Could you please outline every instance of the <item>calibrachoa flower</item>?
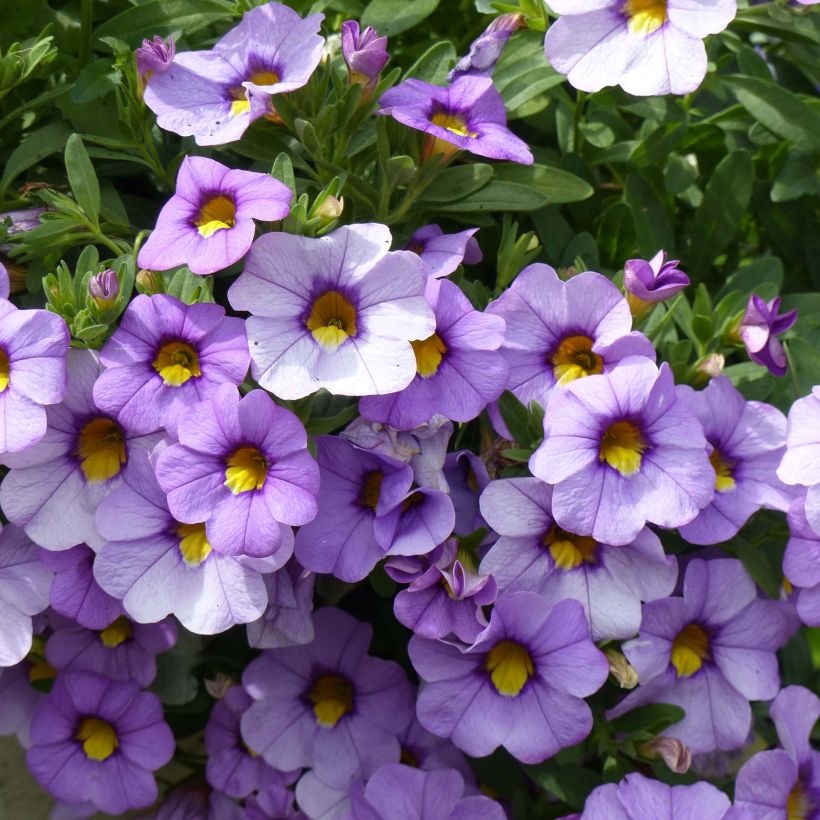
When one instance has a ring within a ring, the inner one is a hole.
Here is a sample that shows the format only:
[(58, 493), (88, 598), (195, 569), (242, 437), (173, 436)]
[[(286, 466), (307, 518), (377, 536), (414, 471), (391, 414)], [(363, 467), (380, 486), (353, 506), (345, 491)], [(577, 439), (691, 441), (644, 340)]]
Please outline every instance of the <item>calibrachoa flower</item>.
[(793, 628), (781, 602), (758, 598), (754, 583), (737, 560), (728, 559), (695, 560), (687, 566), (682, 597), (672, 597), (644, 604), (640, 636), (624, 644), (623, 651), (638, 673), (640, 685), (606, 715), (616, 717), (645, 703), (671, 703), (685, 709), (686, 718), (665, 730), (668, 735), (680, 739), (695, 753), (737, 749), (745, 742), (751, 725), (750, 700), (768, 700), (776, 695), (780, 685), (776, 651), (789, 639)]
[(368, 26), (361, 32), (358, 21), (348, 20), (343, 23), (341, 29), (342, 51), (345, 62), (348, 68), (350, 82), (364, 86), (362, 94), (365, 99), (370, 97), (378, 84), (381, 72), (389, 57), (387, 50), (387, 37), (380, 37), (372, 27)]
[(468, 54), (461, 58), (447, 77), (451, 82), (463, 74), (469, 74), (475, 76), (491, 76), (498, 60), (507, 42), (514, 32), (524, 24), (525, 15), (518, 13), (507, 13), (496, 17), (488, 26), (482, 34), (471, 43)]
[[(308, 820), (308, 816), (296, 808), (294, 791), (278, 784), (276, 780), (272, 779), (267, 781), (260, 790), (246, 799), (245, 804), (245, 813), (240, 820)], [(222, 820), (221, 816), (217, 816), (213, 820)]]
[[(164, 799), (160, 806), (148, 816), (147, 820), (249, 820), (249, 816), (245, 811), (233, 798), (219, 791), (211, 790), (205, 782), (197, 780), (193, 781), (189, 780), (174, 788)], [(288, 816), (285, 820), (292, 820)]]
[(611, 371), (625, 357), (636, 355), (654, 360), (655, 352), (651, 343), (642, 333), (631, 331), (632, 319), (628, 304), (619, 290), (606, 277), (594, 272), (584, 272), (565, 282), (561, 281), (552, 267), (538, 263), (526, 267), (516, 278), (511, 287), (488, 307), (487, 312), (500, 316), (506, 321), (506, 337), (500, 349), (509, 366), (507, 387), (525, 404), (533, 400), (543, 403), (547, 392), (557, 384), (564, 385), (586, 376)]
[(450, 156), (459, 150), (466, 150), (476, 155), (496, 159), (504, 159), (529, 165), (533, 163), (533, 156), (526, 144), (507, 128), (505, 104), (490, 77), (464, 75), (458, 78), (450, 86), (440, 87), (414, 78), (408, 79), (384, 93), (380, 100), (381, 107), (376, 113), (391, 116), (403, 124), (427, 134), (424, 152), (425, 156), (436, 154)]
[(783, 561), (783, 569), (786, 579), (795, 586), (800, 588), (796, 602), (797, 614), (804, 623), (810, 626), (820, 626), (820, 534), (811, 527), (806, 517), (804, 498), (797, 498), (788, 511), (788, 519), (790, 534)]
[[(709, 783), (702, 782), (681, 786), (672, 786), (646, 777), (636, 772), (628, 775), (618, 784), (608, 783), (595, 789), (587, 799), (580, 820), (658, 820), (662, 817), (667, 820), (723, 820), (731, 806), (728, 796)], [(736, 820), (744, 820), (738, 816)]]
[(414, 718), (405, 731), (399, 735), (401, 750), (400, 762), (427, 771), (436, 769), (449, 768), (458, 770), (468, 783), (473, 784), (475, 779), (471, 769), (464, 755), (450, 740), (438, 737), (429, 732)]
[(398, 664), (366, 655), (373, 629), (340, 610), (326, 607), (315, 614), (316, 637), (310, 645), (266, 651), (248, 666), (243, 676), (243, 686), (256, 701), (244, 714), (240, 723), (244, 742), (275, 768), (285, 772), (301, 767), (312, 767), (316, 775), (331, 786), (343, 786), (356, 776), (368, 776), (385, 762), (398, 761), (400, 752), (397, 735), (406, 728), (412, 718), (413, 690)]
[(504, 594), (521, 589), (537, 592), (551, 604), (569, 598), (580, 601), (590, 622), (592, 636), (595, 641), (630, 638), (637, 632), (641, 621), (641, 602), (664, 598), (672, 593), (677, 579), (677, 565), (675, 557), (665, 555), (660, 540), (650, 529), (644, 527), (630, 544), (613, 546), (566, 531), (557, 524), (551, 514), (553, 488), (536, 478), (523, 477), (492, 481), (480, 496), (481, 511), (489, 526), (501, 536), (487, 553), (481, 563), (481, 572), (491, 574)]
[(161, 36), (155, 36), (151, 39), (144, 39), (142, 45), (135, 52), (137, 68), (142, 80), (146, 83), (153, 74), (165, 72), (171, 65), (176, 53), (175, 40), (169, 36), (167, 42)]
[(582, 91), (595, 92), (606, 86), (619, 85), (631, 95), (685, 94), (695, 90), (706, 75), (707, 59), (703, 38), (724, 30), (736, 15), (736, 0), (591, 0), (550, 0), (550, 8), (561, 16), (548, 29), (545, 44), (546, 56), (554, 69), (566, 75), (571, 84)]
[(10, 282), (8, 272), (4, 265), (0, 262), (0, 299), (7, 300), (10, 294)]
[(254, 390), (241, 398), (233, 386), (223, 385), (211, 399), (196, 406), (195, 411), (181, 420), (178, 429), (179, 444), (173, 445), (159, 455), (156, 465), (157, 478), (168, 499), (168, 507), (178, 521), (191, 525), (205, 522), (207, 539), (213, 549), (225, 555), (276, 556), (280, 567), (291, 555), (283, 534), (284, 527), (306, 524), (316, 516), (319, 470), (308, 451), (305, 429), (293, 413), (275, 404), (264, 391)]
[(678, 399), (700, 422), (707, 441), (712, 448), (709, 458), (715, 474), (715, 492), (712, 502), (701, 510), (695, 519), (680, 528), (681, 537), (694, 544), (713, 544), (728, 540), (736, 534), (754, 512), (763, 507), (787, 511), (795, 493), (778, 481), (776, 471), (785, 450), (786, 419), (779, 410), (762, 402), (746, 401), (726, 377), (721, 376), (712, 380), (705, 390), (697, 392), (684, 384), (677, 387)]
[(177, 53), (166, 70), (150, 76), (144, 95), (146, 105), (157, 114), (158, 126), (183, 136), (193, 135), (198, 145), (218, 145), (238, 140), (253, 121), (270, 112), (271, 96), (295, 90), (306, 84), (321, 59), (324, 40), (318, 33), (323, 14), (314, 14), (303, 19), (286, 5), (271, 2), (247, 12), (240, 23), (219, 40), (211, 50)]
[(246, 321), (254, 376), (260, 385), (283, 399), (299, 399), (323, 387), (336, 394), (363, 395), (391, 393), (405, 388), (416, 375), (416, 360), (410, 341), (427, 339), (435, 332), (435, 318), (423, 295), (426, 278), (419, 258), (409, 252), (390, 252), (391, 236), (388, 227), (374, 223), (346, 226), (318, 239), (279, 233), (267, 233), (254, 243), (242, 273), (227, 294), (233, 308), (254, 314)]
[(0, 300), (0, 453), (14, 453), (22, 451), (39, 441), (45, 435), (47, 425), (45, 405), (54, 405), (62, 400), (66, 392), (66, 358), (70, 336), (66, 323), (61, 317), (44, 310), (19, 310), (7, 300), (8, 290), (6, 277), (2, 290), (6, 294)]
[(38, 679), (31, 663), (24, 661), (14, 666), (8, 667), (0, 667), (0, 722), (0, 736), (16, 735), (17, 740), (24, 749), (30, 747), (30, 729), (31, 721), (39, 704), (46, 696), (33, 687), (32, 680)]
[(32, 617), (47, 609), (52, 575), (39, 561), (37, 548), (20, 528), (7, 525), (0, 533), (0, 617), (3, 625), (0, 631), (0, 667), (10, 667), (22, 661), (32, 647)]
[[(279, 553), (267, 558), (252, 558), (242, 555), (224, 555), (213, 549), (206, 534), (204, 522), (180, 523), (169, 512), (165, 493), (161, 489), (146, 453), (138, 453), (123, 486), (114, 491), (97, 513), (97, 521), (101, 534), (107, 541), (95, 561), (94, 572), (99, 583), (108, 593), (120, 599), (129, 617), (140, 623), (154, 623), (173, 613), (187, 629), (200, 634), (219, 633), (238, 623), (247, 623), (260, 617), (268, 602), (262, 574), (275, 571), (283, 560)], [(289, 555), (292, 550), (292, 534), (287, 527), (280, 552)]]
[(424, 293), (436, 316), (436, 331), (424, 340), (412, 342), (416, 363), (416, 377), (403, 391), (381, 396), (365, 396), (360, 400), (359, 409), (364, 418), (384, 423), (398, 429), (411, 430), (439, 413), (454, 421), (465, 422), (474, 418), (503, 392), (507, 376), (506, 362), (498, 350), (504, 339), (504, 320), (500, 317), (475, 310), (457, 285), (449, 281), (430, 278)]
[(798, 311), (794, 309), (783, 314), (779, 314), (780, 296), (768, 302), (752, 293), (739, 326), (739, 335), (752, 361), (767, 368), (773, 375), (780, 376), (785, 375), (788, 365), (787, 357), (780, 341), (777, 337), (793, 327), (797, 320)]
[(2, 460), (11, 470), (0, 487), (0, 506), (11, 521), (22, 527), (34, 542), (47, 549), (60, 550), (84, 543), (96, 550), (104, 543), (93, 521), (97, 507), (121, 482), (134, 449), (154, 446), (155, 436), (138, 437), (133, 430), (117, 422), (97, 407), (92, 398), (92, 389), (101, 369), (98, 355), (92, 350), (71, 350), (67, 358), (68, 389), (63, 403), (47, 408), (48, 429), (42, 440), (22, 453), (5, 455)]
[(225, 268), (241, 259), (252, 245), (255, 231), (254, 219), (270, 221), (280, 220), (288, 215), (292, 193), (288, 187), (268, 174), (232, 169), (206, 157), (186, 156), (179, 170), (175, 193), (162, 208), (155, 228), (139, 252), (138, 263), (140, 267), (155, 270), (166, 270), (185, 264), (196, 274), (209, 274)]
[[(444, 474), (448, 487), (448, 491), (455, 509), (456, 517), (454, 532), (460, 535), (468, 535), (481, 528), (489, 529), (480, 511), (479, 504), (480, 494), (491, 482), (485, 465), (481, 458), (469, 451), (463, 450), (448, 454), (444, 465)], [(493, 534), (489, 533), (488, 538), (494, 538)]]
[(426, 683), (418, 696), (417, 715), (424, 728), (441, 737), (448, 737), (470, 756), (487, 756), (500, 745), (524, 763), (537, 763), (584, 739), (592, 728), (592, 713), (582, 699), (601, 688), (608, 674), (608, 662), (589, 638), (589, 626), (578, 601), (561, 601), (554, 608), (533, 592), (515, 592), (501, 598), (493, 608), (489, 625), (466, 651), (451, 645), (413, 636), (408, 647), (412, 664)]
[(474, 237), (479, 228), (472, 228), (453, 234), (445, 234), (439, 225), (431, 224), (418, 229), (409, 239), (404, 248), (419, 255), (426, 266), (428, 275), (435, 278), (441, 278), (454, 272), (460, 264), (477, 264), (483, 257), (479, 246)]
[(88, 291), (89, 295), (99, 310), (104, 311), (108, 310), (115, 306), (118, 300), (120, 290), (119, 281), (116, 272), (111, 269), (107, 269), (89, 278)]
[(665, 251), (659, 251), (651, 260), (633, 259), (626, 261), (624, 268), (624, 289), (633, 314), (640, 315), (657, 303), (670, 299), (690, 284), (689, 277), (678, 268), (679, 260), (668, 261)]
[(774, 722), (782, 748), (758, 753), (745, 763), (737, 775), (735, 790), (735, 807), (746, 811), (750, 820), (772, 820), (783, 817), (789, 820), (814, 820), (820, 810), (820, 753), (812, 748), (810, 740), (813, 728), (820, 714), (820, 700), (815, 694), (801, 686), (791, 686), (781, 690), (770, 706), (770, 714)]
[(102, 349), (100, 359), (106, 367), (94, 386), (94, 399), (100, 408), (134, 430), (148, 433), (163, 427), (174, 430), (179, 417), (197, 403), (212, 397), (222, 383), (239, 385), (246, 375), (250, 362), (243, 320), (236, 317), (226, 317), (224, 307), (209, 303), (188, 305), (171, 296), (162, 294), (152, 296), (138, 295), (128, 306), (117, 329)]
[(262, 649), (304, 644), (312, 641), (315, 636), (312, 617), (315, 574), (302, 569), (293, 558), (287, 565), (278, 572), (265, 574), (263, 578), (268, 598), (268, 606), (261, 618), (248, 624), (247, 631), (249, 645)]
[(642, 357), (628, 357), (612, 372), (576, 380), (549, 398), (544, 419), (545, 439), (530, 460), (531, 473), (554, 486), (551, 512), (558, 526), (579, 535), (590, 535), (599, 542), (616, 545), (632, 543), (647, 522), (673, 528), (690, 522), (714, 495), (715, 473), (707, 454), (707, 446), (700, 424), (677, 397), (671, 369), (665, 362), (659, 370), (652, 361)]

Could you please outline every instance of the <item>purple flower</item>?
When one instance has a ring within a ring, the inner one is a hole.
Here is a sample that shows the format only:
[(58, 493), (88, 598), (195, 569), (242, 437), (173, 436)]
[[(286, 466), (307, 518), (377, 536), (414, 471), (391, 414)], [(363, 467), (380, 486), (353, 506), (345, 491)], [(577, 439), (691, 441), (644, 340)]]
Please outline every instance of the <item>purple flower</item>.
[(300, 564), (315, 572), (330, 572), (342, 580), (353, 582), (364, 579), (380, 559), (388, 555), (425, 555), (452, 533), (455, 515), (451, 501), (444, 493), (426, 488), (411, 489), (413, 475), (409, 466), (373, 452), (362, 451), (340, 438), (322, 435), (316, 439), (317, 457), (321, 472), (321, 486), (318, 501), (318, 513), (313, 521), (300, 528), (296, 540), (296, 557)]
[(389, 252), (391, 236), (387, 226), (372, 223), (344, 226), (325, 236), (312, 238), (269, 232), (254, 243), (242, 273), (227, 293), (232, 307), (253, 313), (246, 323), (254, 377), (260, 385), (283, 399), (300, 399), (323, 387), (338, 395), (365, 395), (391, 393), (405, 388), (416, 374), (416, 359), (409, 341), (427, 339), (435, 330), (435, 317), (424, 297), (425, 278), (422, 263), (410, 252)]
[(74, 349), (67, 356), (68, 389), (63, 404), (47, 407), (48, 430), (42, 440), (22, 453), (4, 456), (2, 462), (12, 468), (0, 486), (0, 506), (11, 521), (24, 529), (33, 541), (46, 549), (63, 550), (84, 543), (95, 549), (101, 548), (103, 541), (94, 524), (95, 511), (128, 471), (130, 457), (135, 449), (154, 446), (156, 436), (139, 437), (131, 429), (116, 422), (97, 407), (92, 398), (92, 387), (102, 369), (95, 351)]
[(211, 790), (204, 781), (188, 780), (173, 789), (164, 799), (160, 806), (145, 819), (148, 820), (249, 820), (249, 816), (235, 800), (221, 792)]
[(32, 617), (47, 609), (52, 575), (39, 561), (37, 548), (20, 528), (7, 525), (0, 533), (0, 616), (3, 626), (0, 632), (0, 667), (10, 667), (22, 661), (32, 647)]
[(305, 85), (320, 61), (324, 39), (317, 33), (324, 15), (315, 14), (302, 19), (296, 12), (281, 3), (269, 2), (246, 13), (240, 23), (220, 39), (211, 50), (179, 53), (165, 70), (150, 77), (144, 95), (146, 105), (156, 113), (159, 127), (184, 136), (193, 135), (198, 145), (217, 145), (237, 141), (253, 121), (271, 112), (273, 95), (292, 91)]
[(474, 785), (474, 776), (463, 753), (450, 741), (428, 732), (415, 717), (406, 729), (398, 736), (401, 749), (400, 762), (427, 771), (445, 768), (456, 769), (470, 785)]
[(17, 740), (24, 749), (31, 745), (30, 736), (30, 725), (37, 708), (45, 697), (43, 693), (34, 688), (32, 681), (38, 679), (32, 664), (25, 660), (15, 666), (0, 668), (0, 729), (0, 736), (16, 735)]
[(247, 625), (248, 644), (254, 648), (269, 649), (308, 643), (314, 639), (314, 630), (312, 616), (315, 575), (301, 568), (295, 560), (291, 560), (281, 571), (264, 575), (264, 581), (269, 604), (261, 618)]
[(176, 48), (174, 38), (169, 36), (167, 43), (162, 37), (155, 35), (152, 40), (144, 39), (142, 46), (136, 49), (135, 53), (137, 69), (143, 81), (147, 82), (153, 74), (168, 71), (176, 53)]
[(391, 116), (403, 124), (427, 134), (423, 155), (443, 154), (449, 156), (460, 150), (467, 150), (476, 155), (496, 159), (504, 159), (529, 165), (533, 163), (533, 157), (527, 145), (507, 128), (504, 104), (490, 77), (462, 76), (446, 87), (435, 86), (417, 79), (409, 79), (388, 90), (380, 99), (381, 108), (376, 113)]
[(312, 767), (316, 775), (331, 786), (343, 786), (356, 776), (367, 776), (385, 762), (399, 761), (398, 735), (412, 719), (413, 691), (398, 664), (366, 655), (373, 628), (336, 609), (326, 608), (315, 613), (316, 637), (312, 644), (267, 651), (248, 666), (243, 676), (243, 685), (256, 702), (243, 714), (241, 725), (244, 742), (275, 768), (286, 772), (301, 767)]
[[(31, 447), (45, 435), (47, 426), (45, 405), (53, 405), (63, 400), (66, 392), (66, 356), (70, 339), (68, 328), (62, 318), (44, 310), (19, 310), (3, 297), (0, 301), (0, 453), (17, 453)], [(8, 297), (7, 278), (2, 289)]]
[(387, 37), (380, 37), (372, 27), (368, 26), (362, 32), (357, 21), (348, 19), (341, 26), (342, 53), (349, 72), (350, 83), (363, 85), (363, 98), (368, 99), (377, 86), (381, 72), (389, 57), (387, 50)]
[(106, 367), (94, 387), (94, 397), (98, 406), (122, 423), (139, 432), (151, 432), (163, 427), (175, 430), (178, 419), (199, 402), (211, 398), (223, 383), (239, 385), (245, 377), (250, 361), (243, 320), (236, 317), (226, 317), (224, 307), (210, 303), (188, 305), (169, 295), (138, 295), (128, 306), (117, 329), (102, 349), (100, 359)]
[(667, 820), (723, 820), (731, 806), (729, 798), (710, 783), (700, 782), (691, 785), (673, 786), (646, 777), (638, 773), (630, 773), (618, 784), (608, 783), (595, 789), (587, 799), (580, 820), (656, 820), (661, 817)]
[(102, 536), (108, 539), (95, 561), (94, 572), (101, 587), (121, 601), (130, 618), (141, 623), (154, 623), (173, 613), (187, 629), (200, 634), (217, 634), (238, 623), (247, 623), (260, 617), (268, 601), (262, 574), (275, 571), (292, 551), (292, 535), (289, 528), (283, 528), (283, 544), (273, 557), (252, 558), (242, 555), (224, 555), (211, 548), (204, 522), (181, 523), (169, 513), (166, 497), (158, 483), (147, 453), (138, 453), (123, 486), (114, 491), (97, 513), (97, 521)]
[(88, 290), (90, 296), (100, 310), (107, 310), (113, 307), (117, 303), (120, 291), (119, 282), (116, 272), (111, 269), (107, 269), (91, 277), (88, 284)]
[[(248, 797), (245, 803), (245, 814), (242, 820), (308, 820), (307, 815), (295, 807), (295, 792), (278, 784), (275, 779), (266, 782), (258, 792)], [(223, 820), (219, 816), (213, 820)]]
[(562, 16), (549, 27), (545, 42), (546, 57), (555, 70), (566, 75), (573, 87), (589, 92), (595, 92), (606, 86), (619, 85), (630, 94), (642, 96), (689, 93), (698, 87), (706, 74), (707, 58), (703, 38), (724, 30), (736, 15), (736, 0), (626, 0), (551, 0), (550, 9)]
[(506, 321), (506, 338), (500, 349), (509, 366), (508, 388), (525, 404), (533, 400), (543, 404), (548, 391), (557, 384), (564, 385), (586, 376), (611, 371), (624, 357), (639, 355), (654, 360), (655, 352), (651, 342), (641, 333), (631, 331), (632, 319), (628, 304), (619, 290), (606, 277), (594, 272), (584, 272), (563, 283), (551, 267), (538, 263), (526, 267), (516, 278), (511, 287), (488, 307), (487, 312), (501, 316)]
[(782, 817), (799, 820), (813, 820), (820, 809), (820, 753), (812, 748), (810, 739), (814, 725), (820, 715), (820, 699), (812, 692), (800, 686), (792, 686), (782, 689), (770, 706), (770, 714), (774, 722), (782, 748), (758, 753), (745, 763), (737, 775), (735, 790), (735, 804), (738, 810), (745, 810), (751, 820), (771, 820)]
[(0, 213), (0, 222), (10, 221), (8, 228), (8, 236), (12, 236), (32, 230), (36, 228), (41, 224), (40, 217), (47, 209), (43, 207), (34, 207)]
[(448, 76), (449, 81), (453, 81), (462, 75), (467, 74), (475, 76), (491, 76), (496, 65), (507, 42), (514, 32), (521, 27), (525, 19), (525, 15), (520, 13), (507, 13), (495, 18), (478, 38), (472, 42), (468, 54), (461, 58)]
[(666, 527), (678, 527), (691, 521), (714, 497), (715, 473), (708, 458), (706, 442), (699, 422), (677, 398), (671, 370), (665, 362), (659, 370), (652, 361), (642, 357), (629, 357), (610, 373), (578, 380), (551, 395), (544, 418), (545, 439), (530, 460), (532, 474), (553, 485), (552, 514), (559, 526), (578, 535), (590, 535), (601, 543), (616, 545), (632, 543), (648, 521)]
[(48, 697), (37, 710), (31, 726), (32, 745), (27, 754), (27, 764), (33, 776), (54, 798), (70, 804), (90, 802), (99, 810), (114, 815), (149, 806), (157, 797), (158, 789), (152, 772), (169, 762), (174, 752), (173, 735), (164, 720), (161, 704), (156, 695), (141, 691), (136, 683), (113, 681), (89, 672), (71, 672), (58, 676)]
[[(449, 493), (455, 509), (456, 517), (454, 531), (460, 535), (468, 535), (481, 528), (489, 529), (479, 509), (479, 495), (491, 482), (485, 465), (481, 458), (469, 451), (463, 450), (447, 454), (444, 473), (449, 489)], [(487, 539), (494, 538), (491, 532)]]
[(806, 516), (805, 499), (797, 498), (788, 511), (788, 519), (790, 534), (783, 561), (783, 569), (786, 579), (795, 586), (800, 588), (796, 603), (797, 614), (805, 624), (816, 627), (820, 625), (820, 534), (811, 527)]
[(671, 703), (685, 709), (685, 719), (667, 729), (665, 733), (684, 742), (694, 754), (739, 748), (745, 742), (751, 726), (750, 700), (769, 700), (777, 694), (780, 683), (776, 653), (794, 630), (781, 602), (758, 598), (754, 583), (737, 560), (717, 559), (706, 561), (695, 559), (687, 566), (682, 597), (672, 597), (644, 604), (640, 636), (624, 644), (623, 649), (629, 661), (638, 673), (640, 685), (606, 715), (611, 719), (646, 703)]
[(767, 368), (773, 375), (782, 376), (786, 374), (788, 362), (781, 343), (777, 336), (786, 332), (796, 323), (798, 311), (794, 309), (783, 314), (779, 314), (780, 296), (768, 302), (753, 293), (750, 297), (739, 327), (739, 334), (752, 361)]
[(210, 400), (197, 405), (195, 412), (180, 420), (178, 431), (179, 442), (159, 455), (156, 466), (157, 479), (168, 498), (168, 507), (178, 521), (188, 524), (206, 523), (207, 540), (216, 551), (226, 555), (244, 554), (255, 557), (277, 556), (279, 567), (290, 557), (282, 527), (304, 525), (316, 516), (319, 471), (308, 451), (305, 429), (293, 413), (275, 404), (263, 390), (253, 390), (241, 399), (233, 386), (223, 385)]
[(507, 365), (498, 350), (504, 339), (504, 321), (501, 317), (476, 311), (457, 285), (449, 281), (430, 278), (424, 293), (436, 316), (436, 330), (424, 340), (411, 342), (416, 361), (416, 375), (412, 382), (400, 392), (379, 396), (365, 396), (360, 400), (359, 409), (364, 418), (384, 423), (398, 429), (411, 430), (438, 414), (458, 422), (470, 421), (503, 392), (507, 376)]
[(418, 696), (417, 713), (420, 723), (433, 734), (449, 738), (470, 756), (485, 756), (502, 745), (515, 757), (525, 763), (537, 763), (584, 739), (592, 728), (592, 713), (582, 699), (601, 688), (608, 674), (608, 663), (589, 638), (589, 626), (578, 601), (562, 601), (553, 607), (531, 592), (515, 592), (501, 598), (493, 609), (489, 625), (465, 652), (452, 645), (413, 636), (408, 647), (412, 664), (426, 683)]
[(633, 259), (627, 261), (624, 266), (624, 286), (627, 293), (627, 299), (634, 315), (640, 315), (656, 303), (668, 300), (690, 284), (689, 277), (678, 268), (679, 260), (667, 261), (666, 251), (659, 251), (651, 260)]
[(292, 193), (288, 187), (268, 174), (232, 169), (206, 157), (186, 156), (178, 172), (176, 191), (160, 211), (155, 228), (139, 252), (138, 263), (140, 267), (155, 270), (166, 270), (185, 264), (196, 274), (210, 274), (225, 268), (241, 259), (252, 245), (255, 231), (254, 219), (273, 221), (284, 219), (289, 213)]
[(763, 507), (786, 512), (795, 494), (777, 479), (776, 470), (785, 449), (786, 419), (780, 411), (770, 405), (755, 401), (747, 402), (726, 377), (721, 376), (711, 381), (705, 390), (697, 392), (684, 384), (677, 387), (678, 399), (699, 421), (711, 450), (709, 459), (714, 471), (715, 491), (712, 502), (701, 510), (693, 520), (680, 528), (681, 537), (696, 544), (712, 544), (726, 541), (736, 534), (754, 512)]
[(0, 299), (7, 300), (10, 294), (10, 284), (8, 272), (4, 265), (0, 262)]
[(677, 563), (674, 557), (665, 555), (660, 541), (650, 529), (644, 527), (630, 544), (613, 546), (565, 530), (556, 523), (551, 512), (553, 488), (535, 478), (523, 477), (492, 481), (481, 495), (481, 510), (488, 524), (501, 536), (481, 561), (481, 572), (491, 574), (504, 594), (518, 590), (528, 590), (539, 593), (547, 602), (554, 603), (569, 598), (580, 601), (590, 622), (592, 636), (595, 641), (630, 638), (637, 632), (641, 621), (641, 602), (664, 598), (672, 593), (677, 579)]
[(419, 255), (426, 266), (428, 276), (439, 279), (454, 272), (460, 264), (477, 264), (483, 257), (478, 243), (473, 237), (479, 228), (472, 228), (453, 234), (445, 234), (439, 225), (431, 224), (418, 229), (409, 239), (404, 248)]

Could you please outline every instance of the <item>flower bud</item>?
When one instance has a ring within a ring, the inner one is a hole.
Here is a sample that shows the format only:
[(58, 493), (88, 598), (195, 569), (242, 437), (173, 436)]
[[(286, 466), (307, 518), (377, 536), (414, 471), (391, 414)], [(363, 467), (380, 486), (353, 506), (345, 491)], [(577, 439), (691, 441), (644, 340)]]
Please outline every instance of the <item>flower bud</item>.
[(666, 261), (666, 253), (660, 250), (651, 260), (633, 259), (626, 262), (624, 268), (624, 285), (628, 302), (633, 316), (640, 316), (646, 312), (656, 303), (668, 300), (690, 284), (689, 276), (677, 268), (678, 261)]
[(722, 374), (725, 364), (725, 358), (722, 354), (716, 353), (712, 353), (700, 361), (697, 365), (697, 370), (709, 378), (716, 378)]
[(387, 37), (381, 37), (370, 25), (361, 32), (358, 22), (351, 20), (343, 22), (341, 31), (343, 56), (348, 67), (350, 83), (363, 85), (363, 99), (368, 99), (378, 83), (381, 71), (388, 60), (387, 45)]
[(794, 309), (782, 314), (778, 311), (782, 300), (778, 297), (768, 302), (755, 294), (751, 295), (738, 329), (739, 336), (746, 348), (751, 361), (767, 368), (773, 375), (780, 376), (785, 375), (788, 365), (787, 357), (778, 336), (786, 332), (796, 323), (798, 312)]
[(316, 215), (321, 219), (324, 225), (328, 224), (341, 216), (344, 208), (344, 197), (338, 199), (332, 195), (328, 195), (324, 200), (316, 211)]
[(136, 276), (136, 288), (141, 294), (152, 295), (164, 292), (164, 284), (161, 272), (144, 269), (140, 269)]
[(213, 679), (204, 679), (205, 689), (211, 697), (217, 700), (221, 700), (227, 694), (228, 690), (234, 686), (236, 682), (232, 677), (222, 672), (218, 672)]
[(624, 655), (620, 652), (614, 649), (606, 649), (604, 652), (609, 663), (609, 671), (623, 689), (633, 689), (638, 683), (638, 675), (636, 671), (629, 663)]
[(120, 289), (117, 274), (111, 269), (107, 269), (91, 277), (88, 284), (88, 288), (89, 294), (96, 305), (101, 310), (107, 310), (113, 307), (117, 303)]
[(692, 756), (688, 747), (676, 738), (663, 736), (659, 736), (651, 741), (640, 745), (637, 749), (641, 755), (649, 759), (661, 758), (672, 772), (679, 774), (685, 774), (692, 765)]

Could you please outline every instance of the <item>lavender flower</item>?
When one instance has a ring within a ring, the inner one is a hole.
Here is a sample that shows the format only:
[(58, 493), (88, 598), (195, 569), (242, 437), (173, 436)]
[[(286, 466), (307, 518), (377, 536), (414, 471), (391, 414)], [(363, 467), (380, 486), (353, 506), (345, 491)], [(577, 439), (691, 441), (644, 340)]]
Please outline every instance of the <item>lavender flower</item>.
[(350, 83), (363, 85), (362, 99), (369, 99), (378, 84), (381, 72), (389, 58), (387, 50), (387, 37), (380, 37), (372, 27), (368, 26), (361, 32), (358, 21), (348, 20), (343, 23), (341, 29), (342, 49), (343, 57), (348, 68)]
[(820, 534), (813, 529), (806, 517), (805, 498), (797, 498), (788, 511), (788, 519), (790, 534), (783, 561), (784, 574), (789, 583), (799, 588), (796, 603), (797, 614), (804, 623), (810, 626), (820, 626)]
[(520, 13), (507, 13), (495, 18), (478, 38), (471, 43), (468, 54), (461, 58), (447, 77), (450, 82), (465, 74), (476, 76), (490, 76), (507, 42), (514, 32), (524, 24), (525, 15)]
[(168, 37), (167, 43), (162, 37), (156, 35), (150, 40), (144, 38), (142, 46), (136, 49), (135, 56), (138, 71), (143, 82), (147, 82), (154, 73), (159, 74), (168, 70), (176, 54), (176, 47), (173, 37)]
[(780, 296), (768, 302), (752, 293), (739, 327), (739, 334), (752, 361), (767, 368), (773, 375), (782, 376), (786, 373), (788, 362), (782, 346), (777, 336), (786, 332), (796, 323), (798, 311), (794, 309), (783, 314), (779, 314)]
[(418, 254), (426, 266), (428, 275), (435, 278), (441, 278), (454, 272), (460, 264), (476, 264), (482, 260), (482, 253), (474, 235), (479, 228), (472, 228), (453, 234), (445, 234), (439, 225), (431, 224), (418, 229), (405, 244), (404, 249)]
[(120, 290), (119, 283), (116, 272), (111, 269), (107, 269), (91, 277), (88, 284), (89, 295), (98, 309), (104, 311), (111, 309), (117, 303)]
[(640, 316), (656, 303), (670, 299), (690, 284), (689, 277), (678, 268), (679, 260), (667, 261), (667, 253), (661, 250), (651, 260), (633, 259), (626, 261), (624, 268), (624, 285), (633, 315)]

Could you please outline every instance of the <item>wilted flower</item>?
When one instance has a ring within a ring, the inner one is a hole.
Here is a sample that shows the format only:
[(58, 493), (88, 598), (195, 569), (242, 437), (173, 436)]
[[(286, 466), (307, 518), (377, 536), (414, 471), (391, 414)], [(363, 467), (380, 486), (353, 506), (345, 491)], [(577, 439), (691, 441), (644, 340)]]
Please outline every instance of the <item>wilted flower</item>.
[(681, 741), (674, 737), (658, 736), (652, 740), (639, 746), (639, 751), (645, 758), (661, 758), (670, 770), (677, 774), (685, 774), (692, 765), (692, 756), (690, 750)]
[(138, 71), (143, 82), (147, 82), (153, 74), (158, 74), (167, 70), (170, 66), (176, 53), (176, 48), (174, 38), (169, 36), (167, 41), (158, 35), (150, 40), (146, 38), (141, 46), (135, 50), (135, 54)]

